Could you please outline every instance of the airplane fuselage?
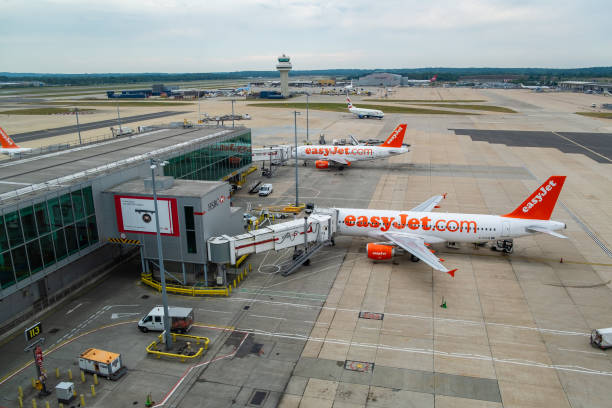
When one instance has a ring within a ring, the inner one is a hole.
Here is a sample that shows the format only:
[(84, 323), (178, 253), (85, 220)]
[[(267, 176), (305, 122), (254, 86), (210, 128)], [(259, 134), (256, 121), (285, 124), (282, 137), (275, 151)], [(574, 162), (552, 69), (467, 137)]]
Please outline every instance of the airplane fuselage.
[(381, 119), (384, 117), (384, 113), (382, 111), (378, 110), (360, 108), (354, 107), (350, 107), (349, 110), (350, 112), (360, 118), (377, 118)]
[(397, 148), (376, 146), (354, 145), (339, 146), (329, 145), (313, 145), (311, 146), (298, 146), (298, 159), (303, 160), (322, 160), (338, 162), (339, 163), (379, 159), (405, 153), (410, 150), (406, 147), (401, 147)]
[(527, 228), (539, 227), (554, 231), (566, 228), (565, 224), (557, 221), (545, 220), (521, 219), (494, 215), (403, 211), (356, 209), (338, 208), (338, 233), (343, 235), (362, 236), (378, 238), (385, 232), (411, 234), (422, 237), (426, 243), (455, 242), (486, 242), (501, 239), (508, 239), (535, 234)]
[(15, 155), (16, 154), (20, 154), (30, 152), (32, 151), (32, 148), (24, 148), (19, 147), (15, 148), (0, 148), (0, 154), (5, 154), (11, 156)]

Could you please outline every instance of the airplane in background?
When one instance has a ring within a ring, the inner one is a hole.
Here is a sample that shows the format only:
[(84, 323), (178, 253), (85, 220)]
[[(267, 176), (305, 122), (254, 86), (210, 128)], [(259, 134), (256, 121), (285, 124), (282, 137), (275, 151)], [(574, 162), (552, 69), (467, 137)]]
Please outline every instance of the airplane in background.
[(436, 82), (437, 78), (437, 74), (432, 77), (432, 78), (428, 80), (424, 80), (408, 79), (403, 80), (403, 82), (408, 84), (409, 85), (428, 85), (433, 83)]
[(347, 90), (353, 90), (353, 80), (351, 80), (350, 84), (345, 86), (344, 89)]
[(353, 105), (349, 97), (347, 95), (348, 110), (352, 113), (356, 115), (359, 119), (366, 118), (371, 118), (369, 117), (381, 119), (384, 117), (384, 113), (380, 110), (368, 109), (362, 108), (358, 108)]
[(523, 89), (529, 89), (538, 92), (540, 92), (545, 89), (551, 89), (551, 87), (547, 86), (526, 86), (521, 83), (520, 86)]
[[(329, 145), (310, 145), (298, 146), (297, 151), (297, 158), (301, 160), (315, 160), (315, 167), (319, 169), (325, 169), (330, 167), (330, 162), (339, 166), (340, 171), (346, 166), (350, 166), (352, 162), (359, 161), (380, 159), (408, 152), (409, 148), (403, 145), (403, 141), (407, 126), (406, 124), (399, 124), (386, 140), (385, 142), (377, 146), (369, 146), (358, 144), (353, 144), (345, 146)], [(360, 143), (353, 138), (353, 143)]]
[(31, 152), (33, 148), (25, 148), (21, 147), (15, 143), (9, 135), (0, 127), (0, 153), (5, 154), (12, 156), (16, 154)]
[(567, 238), (555, 231), (567, 228), (565, 223), (549, 220), (553, 211), (565, 180), (566, 176), (551, 176), (520, 205), (512, 212), (505, 215), (495, 215), (431, 212), (447, 194), (435, 196), (408, 211), (401, 211), (337, 208), (338, 214), (338, 233), (343, 235), (362, 236), (385, 241), (367, 244), (367, 255), (369, 259), (380, 260), (389, 259), (404, 252), (410, 253), (413, 262), (421, 260), (434, 269), (447, 273), (453, 276), (457, 269), (450, 270), (442, 265), (443, 259), (439, 259), (428, 246), (435, 243), (452, 242), (484, 243), (496, 240), (496, 248), (510, 254), (513, 250), (513, 238), (543, 233), (562, 238)]

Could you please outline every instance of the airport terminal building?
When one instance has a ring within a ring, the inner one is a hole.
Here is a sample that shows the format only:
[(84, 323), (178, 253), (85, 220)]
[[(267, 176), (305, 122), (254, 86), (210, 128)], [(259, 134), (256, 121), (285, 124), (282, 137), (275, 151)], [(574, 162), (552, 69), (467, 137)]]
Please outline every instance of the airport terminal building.
[[(155, 172), (165, 265), (169, 271), (203, 281), (206, 271), (206, 241), (209, 237), (226, 233), (232, 235), (242, 231), (242, 215), (239, 209), (231, 207), (230, 182), (236, 182), (252, 165), (250, 128), (205, 127), (161, 129), (47, 154), (0, 162), (0, 314), (0, 328), (5, 332), (29, 317), (57, 302), (73, 291), (96, 279), (114, 262), (126, 253), (126, 243), (140, 248), (143, 270), (156, 270), (157, 255), (151, 176)], [(167, 165), (152, 168), (151, 159)]]

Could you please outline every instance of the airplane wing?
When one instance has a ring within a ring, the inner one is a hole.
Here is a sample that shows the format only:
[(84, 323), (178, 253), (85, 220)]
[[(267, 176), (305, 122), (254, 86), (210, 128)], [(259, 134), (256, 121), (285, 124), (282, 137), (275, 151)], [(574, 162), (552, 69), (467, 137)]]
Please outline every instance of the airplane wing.
[(438, 205), (441, 200), (445, 198), (445, 195), (436, 195), (424, 202), (411, 209), (410, 211), (423, 212), (428, 212), (430, 211)]
[(453, 278), (456, 270), (457, 269), (449, 270), (442, 265), (439, 258), (434, 255), (427, 247), (423, 238), (414, 235), (394, 233), (384, 233), (381, 235), (421, 260), (434, 269), (450, 274)]
[(554, 236), (558, 238), (567, 238), (567, 237), (563, 235), (545, 228), (533, 226), (532, 227), (528, 227), (527, 230), (534, 232), (545, 233)]
[(346, 165), (350, 165), (350, 163), (347, 159), (338, 157), (336, 158), (331, 158), (328, 160), (335, 162), (339, 164)]

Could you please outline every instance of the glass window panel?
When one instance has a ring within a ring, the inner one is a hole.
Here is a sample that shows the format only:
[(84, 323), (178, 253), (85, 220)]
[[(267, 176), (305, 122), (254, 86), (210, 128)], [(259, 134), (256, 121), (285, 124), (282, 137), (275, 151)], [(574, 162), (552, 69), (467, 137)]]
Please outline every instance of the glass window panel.
[(87, 219), (87, 227), (89, 240), (90, 244), (97, 243), (98, 241), (98, 232), (97, 227), (96, 218), (97, 217), (93, 216)]
[(4, 251), (8, 249), (9, 249), (8, 237), (6, 231), (4, 217), (3, 215), (0, 215), (0, 252)]
[(52, 236), (55, 249), (56, 253), (56, 257), (58, 261), (65, 258), (67, 255), (67, 250), (64, 231), (65, 230), (61, 229), (56, 231), (51, 234)]
[(84, 206), (83, 199), (81, 192), (81, 190), (77, 190), (72, 192), (71, 192), (73, 207), (74, 211), (75, 219), (78, 220), (85, 218)]
[(93, 197), (92, 192), (92, 188), (93, 187), (89, 186), (83, 189), (83, 195), (85, 206), (85, 210), (87, 215), (93, 215), (95, 212)]
[(9, 251), (0, 254), (0, 287), (5, 288), (14, 284), (15, 284), (15, 280), (11, 258)]
[(53, 230), (57, 229), (62, 228), (63, 224), (62, 219), (61, 207), (59, 203), (59, 198), (54, 198), (48, 201), (48, 206), (50, 221)]
[(31, 270), (32, 274), (42, 270), (43, 266), (42, 258), (38, 240), (34, 240), (26, 244), (28, 257)]
[(26, 241), (32, 240), (38, 236), (36, 228), (36, 224), (34, 214), (34, 210), (32, 206), (24, 208), (19, 210), (22, 225), (25, 238)]
[(73, 224), (64, 228), (66, 236), (66, 241), (68, 249), (68, 254), (70, 255), (78, 251), (79, 248), (76, 233), (76, 228), (74, 224)]
[(186, 229), (189, 230), (195, 230), (194, 211), (192, 206), (185, 206), (184, 208), (185, 220)]
[(76, 226), (77, 238), (79, 248), (84, 248), (88, 246), (88, 239), (87, 224), (85, 220), (84, 220), (77, 222)]
[(14, 266), (17, 279), (19, 281), (29, 276), (29, 269), (27, 261), (26, 250), (24, 245), (19, 247), (15, 248), (11, 251), (13, 259)]
[(22, 230), (18, 213), (15, 211), (5, 215), (5, 223), (11, 247), (14, 247), (23, 243), (23, 237)]
[(40, 242), (42, 253), (43, 262), (45, 267), (55, 263), (55, 256), (54, 252), (53, 241), (51, 235), (46, 235), (40, 238)]
[(67, 225), (74, 222), (74, 217), (72, 204), (70, 194), (63, 194), (60, 198), (62, 217), (64, 225)]
[(35, 216), (39, 234), (44, 234), (51, 231), (51, 227), (47, 211), (47, 207), (45, 202), (41, 203), (37, 203), (34, 207)]
[(186, 231), (187, 239), (187, 245), (188, 253), (197, 253), (196, 235), (195, 231)]

